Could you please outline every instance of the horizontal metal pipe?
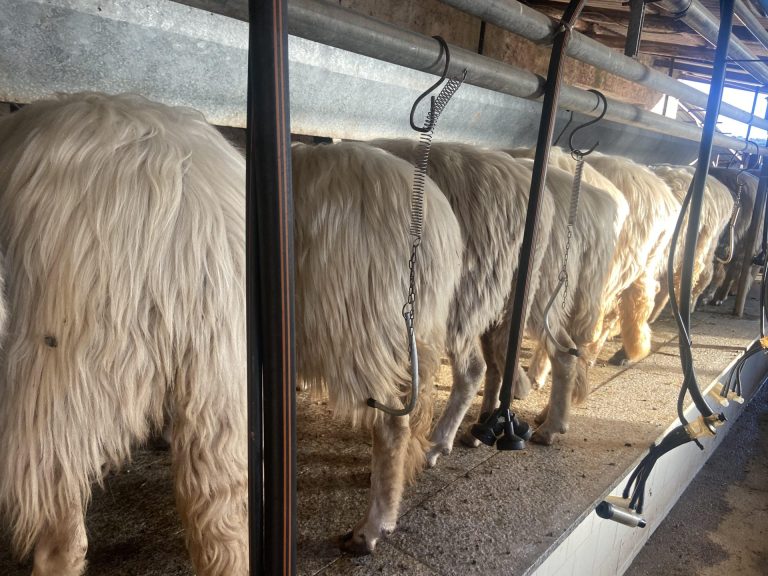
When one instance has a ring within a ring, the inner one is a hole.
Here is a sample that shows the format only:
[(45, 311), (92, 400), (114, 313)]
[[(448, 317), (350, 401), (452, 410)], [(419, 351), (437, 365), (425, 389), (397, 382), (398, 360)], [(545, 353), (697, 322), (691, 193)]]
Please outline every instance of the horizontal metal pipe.
[[(655, 70), (636, 60), (609, 49), (598, 42), (574, 30), (572, 38), (568, 46), (567, 53), (571, 57), (651, 89), (673, 96), (698, 107), (705, 108), (707, 103), (707, 95), (677, 80)], [(440, 0), (444, 3), (539, 44), (549, 44), (558, 24), (547, 16), (514, 0)], [(750, 114), (734, 106), (723, 103), (721, 110), (721, 114), (745, 123), (751, 123), (755, 126), (768, 129), (768, 121)]]
[(768, 49), (768, 32), (767, 32), (751, 9), (744, 0), (736, 0), (735, 5), (735, 13), (762, 46)]
[[(288, 5), (289, 33), (310, 40), (413, 69), (438, 75), (442, 73), (440, 44), (432, 38), (317, 0), (292, 0)], [(448, 75), (457, 76), (467, 69), (466, 83), (525, 99), (539, 100), (543, 93), (544, 79), (538, 75), (451, 45), (451, 62)], [(701, 139), (701, 130), (693, 125), (673, 120), (645, 110), (640, 107), (609, 99), (606, 119), (697, 142)], [(564, 85), (560, 99), (561, 107), (594, 116), (599, 108), (597, 98), (592, 92)], [(715, 138), (715, 146), (728, 149), (743, 149), (747, 143), (741, 139), (718, 134)], [(768, 155), (768, 150), (760, 148), (755, 152)]]
[[(720, 24), (719, 20), (706, 8), (696, 0), (662, 0), (655, 5), (671, 13), (679, 15), (681, 20), (714, 46), (716, 45)], [(730, 37), (728, 58), (736, 61), (735, 63), (751, 74), (762, 84), (768, 84), (768, 66), (760, 62), (756, 62), (756, 56), (739, 40), (735, 37)]]

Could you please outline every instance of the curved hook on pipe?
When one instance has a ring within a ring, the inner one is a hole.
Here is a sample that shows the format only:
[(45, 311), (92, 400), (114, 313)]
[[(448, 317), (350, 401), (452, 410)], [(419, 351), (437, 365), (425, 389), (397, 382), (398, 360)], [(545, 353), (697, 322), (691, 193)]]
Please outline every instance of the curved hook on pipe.
[(410, 414), (414, 409), (419, 392), (418, 356), (415, 333), (412, 314), (405, 313), (404, 316), (409, 336), (409, 346), (411, 365), (411, 385), (412, 389), (411, 396), (407, 405), (401, 409), (392, 408), (379, 402), (373, 398), (368, 398), (366, 403), (369, 407), (380, 410), (388, 414), (395, 416), (404, 416)]
[(427, 95), (433, 91), (446, 79), (450, 63), (450, 53), (448, 45), (444, 39), (440, 36), (432, 36), (440, 43), (441, 53), (445, 53), (445, 65), (441, 76), (438, 81), (431, 86), (416, 99), (412, 107), (410, 115), (410, 125), (413, 130), (424, 133), (431, 131), (433, 129), (435, 121), (435, 96), (430, 97), (430, 111), (428, 118), (424, 127), (417, 126), (414, 121), (414, 115), (418, 105)]
[(570, 354), (576, 357), (581, 356), (577, 348), (570, 348), (559, 343), (552, 332), (549, 322), (549, 313), (557, 297), (567, 280), (567, 275), (561, 274), (558, 284), (547, 304), (544, 311), (544, 327), (547, 335), (557, 349), (558, 351)]
[(579, 131), (587, 127), (595, 124), (602, 120), (606, 114), (608, 105), (606, 97), (599, 91), (594, 89), (589, 89), (589, 91), (595, 94), (603, 105), (602, 111), (599, 116), (579, 126), (572, 131), (569, 137), (569, 145), (572, 155), (584, 157), (592, 153), (596, 149), (599, 144), (598, 140), (592, 147), (585, 151), (582, 151), (574, 147), (573, 141), (575, 134)]
[(569, 118), (565, 125), (558, 135), (553, 141), (552, 146), (556, 146), (568, 128), (573, 122), (574, 114), (573, 110), (569, 110)]

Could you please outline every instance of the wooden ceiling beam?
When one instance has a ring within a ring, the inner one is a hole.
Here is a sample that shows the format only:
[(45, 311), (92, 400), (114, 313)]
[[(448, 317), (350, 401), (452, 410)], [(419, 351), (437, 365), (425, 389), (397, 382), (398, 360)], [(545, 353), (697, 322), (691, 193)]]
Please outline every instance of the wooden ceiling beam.
[[(650, 54), (678, 57), (691, 60), (710, 62), (714, 61), (714, 49), (706, 45), (686, 45), (683, 38), (674, 37), (674, 43), (672, 37), (649, 40), (644, 36), (641, 41), (640, 52)], [(584, 34), (611, 48), (623, 50), (625, 41), (624, 37), (611, 34), (596, 33), (592, 30), (587, 30)], [(749, 45), (752, 52), (758, 57), (768, 58), (768, 52), (763, 47)]]
[[(714, 50), (710, 48), (686, 46), (686, 45), (657, 42), (650, 42), (643, 40), (641, 43), (640, 52), (650, 54), (672, 57), (679, 57), (691, 60), (709, 62), (714, 61)], [(624, 41), (620, 38), (602, 37), (594, 38), (610, 48), (623, 49), (624, 45)]]
[[(629, 9), (616, 0), (607, 2), (601, 1), (591, 1), (582, 13), (579, 20), (596, 20), (602, 15), (620, 25), (627, 25), (629, 18)], [(662, 10), (656, 8), (650, 3), (644, 21), (644, 31), (656, 28), (677, 31), (689, 31), (690, 29), (685, 23), (678, 19), (672, 17)], [(525, 3), (555, 19), (559, 19), (568, 3), (563, 0), (529, 0)], [(752, 39), (751, 33), (737, 17), (734, 21), (734, 33), (741, 39)], [(768, 28), (768, 18), (756, 17), (765, 28)]]
[[(671, 63), (675, 71), (682, 73), (688, 76), (694, 76), (698, 79), (712, 78), (712, 67), (704, 64), (694, 64), (686, 62), (680, 62), (676, 60), (674, 63), (665, 58), (658, 58), (654, 60), (654, 67), (664, 68), (669, 69)], [(745, 73), (740, 69), (729, 67), (726, 73), (726, 80), (734, 85), (739, 85), (742, 89), (753, 90), (759, 85), (755, 79), (750, 75)]]
[[(598, 9), (589, 4), (581, 13), (578, 22), (595, 22), (610, 25), (618, 25), (626, 29), (629, 22), (629, 12), (615, 9)], [(656, 31), (687, 32), (691, 29), (681, 21), (669, 17), (652, 14), (647, 14), (644, 20), (643, 31)], [(529, 4), (538, 11), (554, 19), (559, 19), (562, 14), (562, 8), (568, 4), (557, 5), (543, 0), (535, 0)]]

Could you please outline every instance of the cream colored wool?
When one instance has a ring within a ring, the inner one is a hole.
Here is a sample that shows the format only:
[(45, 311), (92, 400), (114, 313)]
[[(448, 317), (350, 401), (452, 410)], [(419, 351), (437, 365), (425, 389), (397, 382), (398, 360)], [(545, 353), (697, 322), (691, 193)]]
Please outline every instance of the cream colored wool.
[(9, 323), (0, 387), (0, 503), (17, 552), (23, 556), (34, 550), (34, 574), (65, 576), (83, 573), (87, 543), (83, 517), (94, 482), (100, 483), (106, 470), (119, 468), (130, 458), (131, 447), (162, 426), (165, 406), (174, 418), (172, 445), (175, 492), (193, 563), (199, 575), (243, 575), (247, 573), (247, 492), (245, 388), (244, 165), (241, 156), (195, 111), (156, 104), (139, 97), (82, 94), (34, 103), (0, 121), (0, 248), (6, 252)]
[[(714, 269), (714, 256), (719, 239), (730, 218), (733, 206), (733, 198), (727, 187), (714, 177), (708, 176), (705, 188), (701, 210), (699, 230), (694, 256), (691, 297), (691, 310), (695, 309), (698, 298), (709, 284), (712, 278)], [(666, 182), (677, 199), (682, 203), (693, 179), (695, 168), (688, 166), (675, 166), (661, 165), (652, 168), (654, 172)], [(651, 321), (656, 319), (668, 301), (669, 297), (667, 274), (667, 263), (671, 245), (667, 246), (662, 264), (658, 272), (660, 288), (655, 300), (655, 305)], [(682, 263), (688, 219), (687, 215), (683, 222), (675, 254), (674, 273), (675, 289), (679, 293), (682, 270)]]
[[(434, 143), (428, 172), (449, 199), (461, 226), (466, 248), (459, 287), (450, 316), (447, 345), (454, 369), (454, 383), (448, 403), (433, 433), (434, 447), (430, 461), (436, 461), (439, 454), (450, 452), (458, 428), (479, 387), (487, 363), (486, 384), (482, 412), (493, 410), (498, 400), (498, 388), (505, 357), (508, 329), (507, 308), (516, 273), (525, 220), (532, 169), (531, 161), (516, 160), (503, 153), (460, 144)], [(561, 342), (569, 342), (571, 331), (576, 334), (572, 347), (589, 343), (596, 323), (597, 295), (601, 293), (623, 214), (610, 195), (588, 186), (584, 196), (585, 212), (604, 218), (599, 227), (582, 215), (578, 221), (570, 265), (571, 281), (565, 313), (558, 304), (551, 310), (550, 323)], [(540, 208), (538, 240), (540, 248), (535, 253), (530, 279), (529, 332), (541, 338), (543, 331), (543, 311), (556, 283), (565, 242), (571, 179), (563, 171), (553, 170)], [(553, 388), (551, 404), (556, 408), (542, 414), (542, 423), (534, 438), (549, 445), (556, 434), (566, 430), (571, 396), (586, 397), (586, 369), (577, 369), (574, 357), (547, 349), (557, 360), (557, 386)], [(416, 143), (412, 141), (376, 141), (375, 145), (383, 147), (409, 160), (414, 160)], [(519, 371), (518, 376), (522, 388), (515, 391), (518, 396), (526, 394), (527, 378)], [(587, 250), (592, 261), (583, 267), (577, 266)], [(564, 210), (553, 210), (556, 204), (565, 206)]]
[[(240, 155), (195, 111), (163, 106), (138, 97), (83, 94), (35, 103), (0, 121), (0, 249), (6, 253), (9, 322), (0, 387), (0, 507), (20, 556), (34, 551), (35, 575), (71, 576), (84, 572), (87, 541), (83, 520), (92, 484), (130, 459), (130, 448), (162, 428), (166, 412), (173, 420), (172, 447), (175, 492), (197, 575), (246, 575), (248, 566), (246, 429), (244, 161)], [(391, 405), (401, 403), (410, 383), (405, 330), (400, 311), (406, 296), (411, 167), (390, 155), (363, 145), (295, 148), (297, 343), (300, 376), (327, 389), (339, 416), (375, 425), (371, 508), (344, 546), (355, 551), (371, 551), (382, 533), (394, 528), (404, 481), (423, 463), (431, 412), (430, 385), (444, 339), (448, 305), (456, 285), (462, 248), (458, 224), (442, 194), (428, 181), (426, 192), (426, 222), (417, 278), (417, 324), (423, 391), (411, 418), (388, 417), (364, 405), (369, 395)]]
[[(544, 331), (544, 313), (546, 305), (557, 285), (565, 249), (573, 176), (555, 167), (548, 167), (546, 184), (557, 208), (554, 213), (551, 233), (544, 246), (540, 236), (538, 249), (545, 252), (537, 291), (529, 293), (532, 301), (526, 331), (540, 342), (545, 342), (552, 367), (552, 385), (549, 404), (535, 419), (539, 425), (534, 434), (534, 441), (550, 445), (557, 435), (568, 431), (571, 402), (583, 402), (589, 394), (588, 367), (593, 354), (595, 334), (599, 332), (602, 309), (601, 296), (605, 291), (617, 242), (626, 216), (626, 204), (615, 198), (612, 194), (585, 182), (582, 186), (579, 206), (568, 258), (569, 288), (564, 308), (559, 295), (549, 314), (550, 324), (559, 343), (569, 348), (577, 348), (581, 354), (578, 358), (556, 349)], [(509, 326), (509, 308), (505, 319), (494, 335), (497, 369), (503, 368), (506, 357), (506, 343)], [(494, 387), (487, 387), (483, 398), (496, 398), (499, 384)], [(533, 161), (517, 159), (532, 171)]]
[(625, 261), (626, 265), (621, 271), (617, 285), (624, 286), (617, 307), (606, 313), (599, 348), (615, 329), (616, 322), (620, 324), (623, 349), (609, 360), (615, 364), (638, 361), (648, 355), (651, 349), (651, 331), (648, 324), (658, 286), (656, 275), (671, 237), (679, 210), (680, 204), (664, 181), (647, 168), (625, 158), (594, 153), (587, 157), (586, 162), (611, 181), (624, 195), (630, 207), (630, 215), (622, 232), (624, 244), (631, 253)]
[(461, 233), (448, 203), (431, 180), (426, 179), (424, 236), (418, 253), (416, 296), (416, 330), (420, 363), (421, 392), (415, 409), (410, 416), (394, 417), (366, 406), (368, 397), (401, 408), (411, 387), (405, 325), (400, 313), (408, 292), (408, 260), (410, 253), (410, 189), (414, 170), (409, 164), (381, 150), (363, 144), (347, 143), (323, 146), (293, 146), (295, 221), (297, 354), (299, 374), (314, 390), (327, 391), (333, 411), (355, 423), (373, 424), (373, 451), (370, 506), (366, 515), (342, 542), (343, 549), (356, 553), (371, 552), (382, 534), (394, 530), (404, 485), (423, 465), (432, 412), (431, 386), (444, 343), (450, 302), (457, 284), (462, 254)]
[[(644, 264), (637, 259), (643, 259), (643, 240), (631, 236), (642, 224), (635, 221), (641, 216), (631, 210), (627, 200), (622, 192), (609, 180), (589, 164), (585, 162), (582, 168), (582, 182), (596, 187), (610, 194), (618, 206), (623, 223), (610, 266), (610, 272), (601, 297), (602, 308), (601, 317), (597, 324), (599, 333), (594, 335), (595, 344), (590, 351), (592, 361), (596, 357), (610, 332), (615, 318), (615, 311), (624, 292), (632, 283)], [(541, 343), (535, 350), (528, 373), (529, 378), (535, 388), (540, 388), (544, 384), (551, 367)], [(576, 169), (577, 162), (572, 155), (557, 146), (550, 150), (549, 164), (573, 175)], [(535, 155), (535, 149), (521, 148), (507, 151), (513, 157), (533, 159)]]
[[(428, 172), (448, 199), (459, 222), (465, 246), (458, 289), (450, 309), (446, 345), (453, 369), (453, 385), (448, 403), (432, 435), (434, 446), (429, 455), (429, 464), (434, 465), (440, 455), (451, 451), (458, 428), (482, 382), (486, 367), (480, 338), (502, 320), (504, 311), (515, 276), (523, 233), (531, 169), (511, 160), (506, 154), (461, 144), (433, 143)], [(378, 140), (371, 143), (412, 162), (416, 160), (418, 142), (411, 140)], [(553, 211), (552, 199), (547, 194), (542, 202), (539, 224), (542, 239), (549, 236)], [(532, 291), (536, 290), (543, 251), (539, 251), (533, 265), (531, 280)], [(523, 372), (519, 371), (525, 389), (528, 381)]]

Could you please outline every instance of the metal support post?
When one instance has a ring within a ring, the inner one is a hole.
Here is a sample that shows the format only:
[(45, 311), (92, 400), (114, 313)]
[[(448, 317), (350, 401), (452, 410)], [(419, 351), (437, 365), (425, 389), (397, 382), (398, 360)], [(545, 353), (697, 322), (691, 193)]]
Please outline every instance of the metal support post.
[[(752, 272), (752, 261), (758, 239), (758, 232), (764, 217), (766, 198), (768, 187), (768, 163), (764, 162), (762, 166), (752, 216), (744, 244), (744, 256), (738, 284), (737, 293), (733, 314), (738, 317), (743, 316), (747, 296), (750, 290), (753, 281)], [(765, 114), (768, 118), (768, 108)]]
[(289, 576), (296, 574), (296, 471), (294, 313), (293, 203), (291, 189), (288, 70), (286, 6), (283, 0), (269, 2), (249, 1), (249, 14), (247, 170), (246, 176), (248, 375), (248, 460), (250, 573), (256, 575)]
[(639, 50), (641, 38), (641, 34), (645, 15), (645, 6), (646, 0), (629, 0), (630, 12), (624, 54), (629, 57), (635, 57)]
[[(714, 66), (698, 159), (692, 185), (691, 202), (688, 217), (681, 281), (680, 308), (681, 315), (686, 326), (690, 326), (690, 312), (691, 304), (690, 297), (694, 254), (697, 241), (704, 190), (711, 160), (713, 139), (722, 100), (726, 68), (726, 58), (721, 61), (716, 59)], [(730, 36), (733, 14), (733, 0), (721, 0), (721, 24), (717, 41), (717, 48), (726, 52)]]
[(585, 0), (571, 0), (565, 12), (559, 34), (555, 37), (548, 71), (541, 119), (539, 127), (523, 240), (520, 252), (518, 273), (516, 283), (505, 369), (500, 398), (502, 408), (508, 408), (511, 402), (513, 386), (525, 324), (525, 314), (528, 298), (528, 282), (534, 251), (537, 247), (537, 226), (540, 198), (543, 193), (546, 179), (547, 163), (555, 124), (565, 53), (565, 47), (571, 34), (571, 28), (585, 4)]

